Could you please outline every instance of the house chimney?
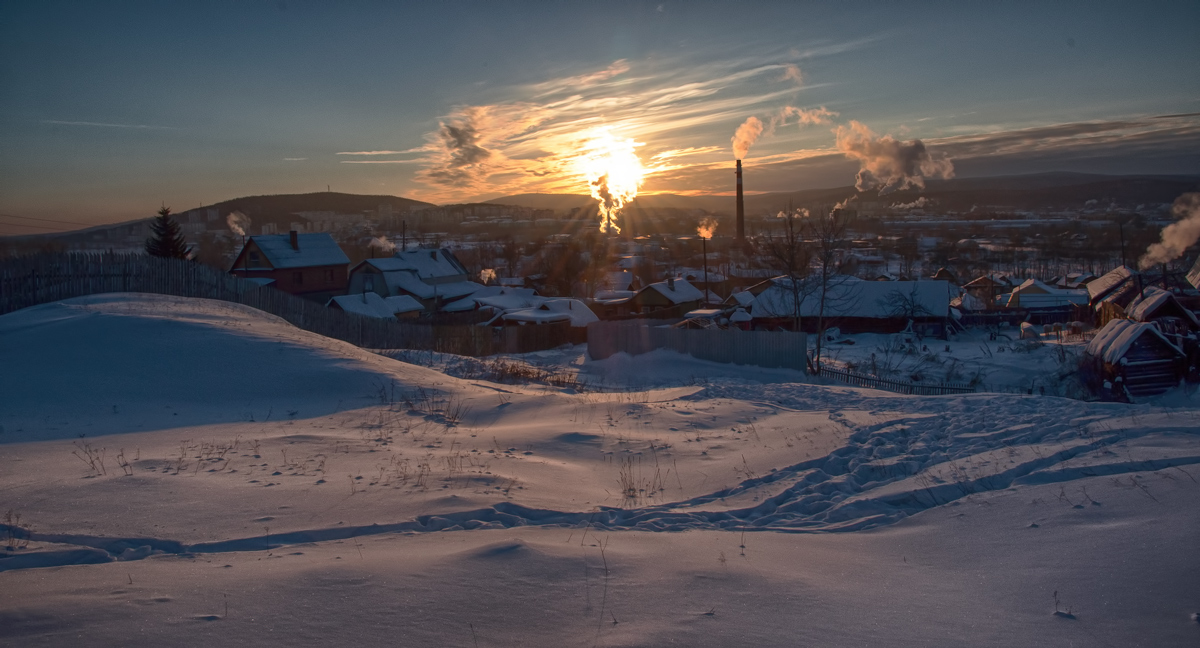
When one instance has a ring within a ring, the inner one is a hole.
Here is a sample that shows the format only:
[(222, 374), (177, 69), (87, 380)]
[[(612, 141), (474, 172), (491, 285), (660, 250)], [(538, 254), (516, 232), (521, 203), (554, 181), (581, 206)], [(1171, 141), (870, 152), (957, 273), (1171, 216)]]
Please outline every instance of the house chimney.
[(294, 230), (289, 230), (289, 239), (291, 247), (298, 252), (299, 250), (298, 231)]
[(668, 284), (668, 289), (674, 291), (675, 289), (675, 279), (673, 276), (669, 277), (668, 278), (667, 282)]
[(744, 211), (743, 194), (742, 171), (742, 163), (740, 159), (736, 161), (736, 238), (739, 243), (744, 241), (745, 236), (744, 227)]

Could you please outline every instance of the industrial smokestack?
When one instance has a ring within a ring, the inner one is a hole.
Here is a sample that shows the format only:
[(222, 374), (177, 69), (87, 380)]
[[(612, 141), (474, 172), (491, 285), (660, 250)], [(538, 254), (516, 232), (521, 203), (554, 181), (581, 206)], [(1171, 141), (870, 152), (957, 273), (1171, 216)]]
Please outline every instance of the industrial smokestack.
[(742, 163), (739, 158), (736, 162), (736, 238), (739, 243), (744, 242), (745, 238), (744, 223), (743, 182), (742, 184)]

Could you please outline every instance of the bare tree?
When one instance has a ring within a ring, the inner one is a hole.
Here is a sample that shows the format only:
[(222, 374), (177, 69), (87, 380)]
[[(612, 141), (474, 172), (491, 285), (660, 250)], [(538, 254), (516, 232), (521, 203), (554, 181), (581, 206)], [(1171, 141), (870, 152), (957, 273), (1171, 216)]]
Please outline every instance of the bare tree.
[(837, 265), (839, 252), (846, 244), (845, 238), (848, 220), (844, 210), (836, 209), (827, 214), (822, 210), (820, 214), (805, 219), (805, 232), (813, 247), (815, 279), (815, 291), (819, 300), (818, 308), (817, 339), (812, 364), (812, 371), (819, 372), (826, 324), (826, 310), (833, 307), (842, 312), (856, 296), (853, 291), (833, 290), (848, 278), (839, 274)]
[(762, 238), (761, 253), (772, 270), (786, 277), (792, 298), (793, 320), (793, 330), (800, 331), (801, 325), (801, 305), (811, 291), (811, 284), (806, 280), (811, 271), (812, 249), (804, 243), (805, 220), (809, 215), (806, 209), (793, 210), (790, 206), (787, 210), (778, 214), (779, 230), (769, 229)]

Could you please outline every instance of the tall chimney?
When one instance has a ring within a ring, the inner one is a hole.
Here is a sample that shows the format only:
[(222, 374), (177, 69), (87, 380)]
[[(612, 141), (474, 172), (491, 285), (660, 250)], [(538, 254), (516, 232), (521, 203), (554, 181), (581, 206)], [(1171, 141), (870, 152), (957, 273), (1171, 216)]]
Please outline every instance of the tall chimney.
[(291, 247), (295, 250), (299, 252), (298, 232), (295, 230), (289, 230), (289, 239)]
[(744, 241), (745, 237), (744, 226), (744, 211), (743, 194), (742, 171), (742, 163), (740, 159), (736, 161), (736, 238), (739, 243)]

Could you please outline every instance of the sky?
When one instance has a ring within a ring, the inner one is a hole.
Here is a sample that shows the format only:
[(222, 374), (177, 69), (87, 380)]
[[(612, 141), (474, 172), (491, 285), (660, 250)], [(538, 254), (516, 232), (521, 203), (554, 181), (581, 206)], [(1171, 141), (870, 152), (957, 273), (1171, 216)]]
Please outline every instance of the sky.
[(467, 202), (526, 192), (589, 193), (588, 156), (605, 147), (631, 151), (642, 168), (640, 193), (721, 194), (733, 192), (733, 137), (741, 128), (748, 193), (855, 185), (865, 188), (919, 187), (925, 179), (1063, 171), (1165, 174), (1200, 174), (1200, 40), (1193, 34), (1200, 14), (1199, 2), (1114, 3), (496, 2), (127, 2), (81, 3), (8, 1), (0, 5), (0, 234), (31, 234), (150, 216), (164, 203), (178, 211), (248, 195), (325, 191), (395, 195), (440, 203)]

